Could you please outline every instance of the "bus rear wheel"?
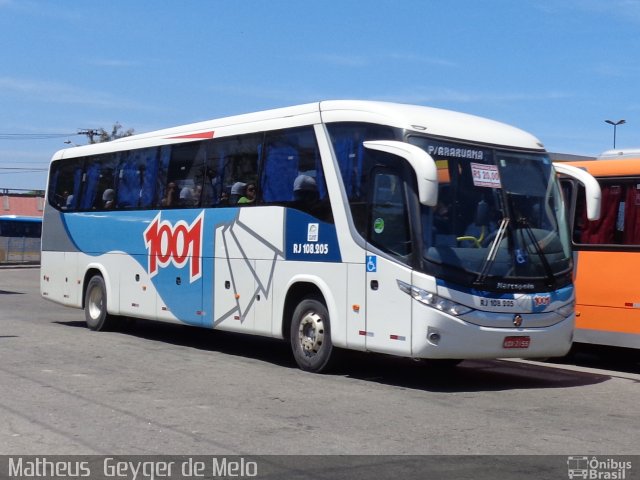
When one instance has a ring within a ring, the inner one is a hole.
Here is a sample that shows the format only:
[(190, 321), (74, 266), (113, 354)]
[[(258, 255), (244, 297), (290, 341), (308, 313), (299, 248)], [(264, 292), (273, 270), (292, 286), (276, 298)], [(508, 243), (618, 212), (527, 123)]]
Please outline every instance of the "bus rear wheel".
[(106, 330), (112, 326), (113, 322), (113, 317), (107, 313), (107, 301), (106, 288), (103, 277), (99, 275), (94, 275), (89, 282), (85, 294), (85, 318), (87, 325), (91, 330), (98, 331)]
[(328, 310), (323, 302), (318, 297), (305, 297), (297, 306), (293, 313), (290, 334), (290, 340), (294, 358), (301, 369), (310, 372), (319, 373), (327, 370), (334, 355), (334, 351), (331, 339), (330, 327)]

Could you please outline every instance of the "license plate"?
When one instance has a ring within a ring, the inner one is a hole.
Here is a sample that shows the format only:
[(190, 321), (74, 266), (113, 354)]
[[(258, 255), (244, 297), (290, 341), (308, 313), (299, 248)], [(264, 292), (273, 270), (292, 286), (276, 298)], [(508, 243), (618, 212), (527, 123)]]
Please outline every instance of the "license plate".
[(503, 344), (503, 348), (508, 349), (525, 349), (529, 347), (530, 343), (530, 336), (510, 336), (504, 338)]

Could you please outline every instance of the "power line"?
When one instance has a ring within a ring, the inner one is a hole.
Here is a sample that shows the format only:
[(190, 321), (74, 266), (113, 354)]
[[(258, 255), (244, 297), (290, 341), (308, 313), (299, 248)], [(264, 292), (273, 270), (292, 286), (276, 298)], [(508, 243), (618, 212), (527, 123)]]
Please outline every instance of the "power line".
[(0, 167), (0, 170), (5, 170), (20, 171), (24, 170), (35, 171), (43, 171), (47, 170), (47, 168), (27, 167)]
[[(0, 162), (5, 163), (9, 163), (18, 165), (22, 166), (31, 164), (40, 165), (49, 165), (49, 161), (34, 161), (12, 160), (8, 160), (0, 159)], [(12, 168), (10, 167), (0, 167), (1, 168)]]
[[(90, 144), (96, 143), (96, 137), (98, 137), (98, 141), (104, 141), (130, 135), (133, 133), (133, 128), (119, 135), (116, 135), (122, 126), (117, 122), (114, 126), (113, 132), (110, 136), (104, 129), (80, 128), (74, 133), (0, 133), (0, 140), (45, 140), (61, 138), (66, 138), (74, 136), (86, 136), (88, 139)], [(69, 141), (64, 143), (73, 143)]]
[(83, 133), (75, 132), (77, 133), (53, 133), (47, 134), (48, 133), (25, 134), (0, 133), (0, 140), (43, 140), (61, 138), (65, 138), (71, 136), (83, 135)]

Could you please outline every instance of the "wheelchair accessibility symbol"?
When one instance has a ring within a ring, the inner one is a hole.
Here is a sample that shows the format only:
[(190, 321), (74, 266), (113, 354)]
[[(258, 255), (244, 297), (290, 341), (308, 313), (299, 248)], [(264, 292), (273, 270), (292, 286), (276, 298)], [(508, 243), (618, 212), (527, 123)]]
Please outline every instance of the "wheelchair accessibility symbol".
[(516, 249), (515, 252), (515, 259), (517, 263), (522, 265), (523, 264), (527, 263), (527, 256), (526, 251), (525, 251), (521, 249)]
[(368, 273), (377, 272), (377, 257), (372, 255), (366, 257), (366, 270)]

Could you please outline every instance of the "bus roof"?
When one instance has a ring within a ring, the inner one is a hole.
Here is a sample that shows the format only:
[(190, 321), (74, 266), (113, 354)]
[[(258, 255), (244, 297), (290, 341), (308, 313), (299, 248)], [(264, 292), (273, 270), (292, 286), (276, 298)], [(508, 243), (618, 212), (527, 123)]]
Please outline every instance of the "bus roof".
[(432, 135), (488, 144), (535, 150), (543, 150), (544, 146), (536, 137), (518, 128), (499, 122), (485, 118), (455, 111), (423, 106), (385, 102), (367, 101), (337, 101), (325, 101), (320, 104), (324, 122), (343, 121), (371, 121), (418, 132)]
[(238, 115), (175, 127), (126, 137), (112, 141), (60, 150), (54, 154), (53, 160), (68, 157), (74, 157), (167, 144), (240, 134), (255, 131), (285, 128), (323, 122), (351, 121), (376, 123), (443, 137), (515, 148), (543, 151), (544, 147), (536, 137), (520, 129), (493, 120), (458, 112), (422, 106), (386, 102), (351, 100), (333, 100)]
[(42, 222), (42, 218), (40, 217), (23, 216), (17, 215), (0, 215), (0, 221), (4, 220), (8, 220), (21, 222), (40, 223)]
[(597, 158), (600, 160), (618, 159), (627, 158), (640, 158), (640, 148), (633, 149), (620, 149), (608, 150), (600, 154)]
[(594, 176), (607, 177), (636, 175), (640, 174), (640, 154), (636, 158), (628, 158), (616, 160), (601, 160), (574, 162), (566, 162), (566, 163), (586, 170)]

